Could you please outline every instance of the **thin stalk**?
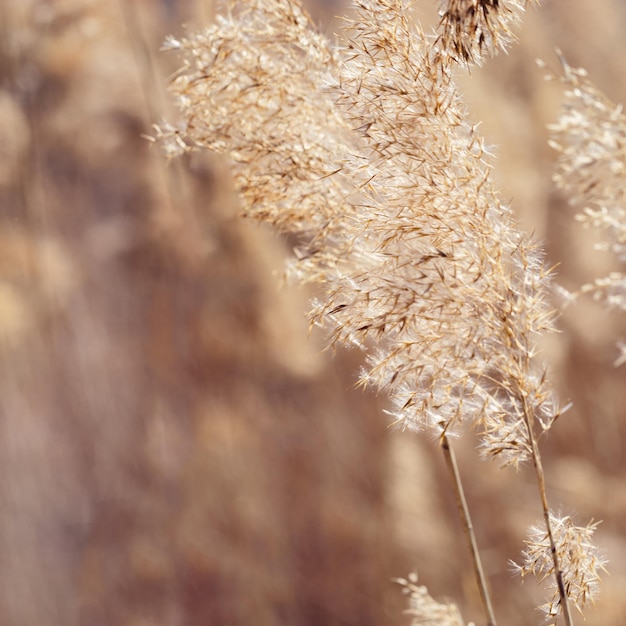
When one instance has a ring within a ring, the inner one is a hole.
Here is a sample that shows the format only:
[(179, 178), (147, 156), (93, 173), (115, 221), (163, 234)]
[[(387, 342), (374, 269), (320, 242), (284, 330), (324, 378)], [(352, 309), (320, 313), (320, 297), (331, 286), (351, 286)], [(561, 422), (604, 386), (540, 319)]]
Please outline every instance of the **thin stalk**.
[(488, 626), (497, 626), (483, 568), (471, 519), (454, 452), (448, 437), (444, 434), (441, 441), (441, 445), (453, 488), (456, 502), (471, 554), (474, 567), (474, 571), (484, 611)]
[(573, 626), (573, 621), (570, 612), (568, 598), (563, 580), (563, 575), (552, 530), (546, 491), (545, 476), (534, 430), (531, 412), (525, 399), (523, 403), (524, 413), (524, 419), (528, 433), (531, 446), (532, 457), (538, 484), (543, 511), (544, 519), (550, 546), (556, 580), (560, 598), (560, 602), (566, 626)]

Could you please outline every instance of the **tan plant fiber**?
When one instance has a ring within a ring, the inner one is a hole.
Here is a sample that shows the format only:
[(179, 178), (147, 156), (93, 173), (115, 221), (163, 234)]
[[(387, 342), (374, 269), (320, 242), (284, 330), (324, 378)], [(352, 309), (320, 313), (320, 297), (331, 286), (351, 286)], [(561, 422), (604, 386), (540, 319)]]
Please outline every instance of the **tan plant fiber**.
[[(431, 430), (444, 440), (464, 421), (479, 430), (483, 454), (506, 466), (531, 460), (535, 466), (555, 575), (567, 624), (572, 624), (550, 525), (544, 478), (535, 430), (548, 430), (560, 412), (535, 344), (539, 334), (552, 330), (555, 313), (547, 302), (549, 276), (537, 247), (518, 230), (509, 208), (501, 203), (492, 181), (490, 157), (461, 100), (453, 80), (460, 45), (473, 46), (471, 20), (449, 35), (443, 21), (439, 32), (427, 37), (413, 21), (408, 0), (354, 0), (354, 13), (335, 48), (317, 32), (296, 0), (232, 0), (214, 26), (205, 32), (167, 43), (182, 53), (185, 64), (171, 86), (182, 112), (182, 125), (161, 130), (173, 153), (207, 149), (229, 154), (244, 213), (298, 238), (291, 272), (297, 279), (320, 282), (320, 294), (310, 315), (313, 322), (329, 329), (329, 344), (352, 344), (367, 350), (368, 361), (359, 381), (389, 395), (392, 405), (389, 412), (402, 428)], [(514, 3), (490, 3), (489, 37), (478, 41), (478, 50), (501, 44)]]

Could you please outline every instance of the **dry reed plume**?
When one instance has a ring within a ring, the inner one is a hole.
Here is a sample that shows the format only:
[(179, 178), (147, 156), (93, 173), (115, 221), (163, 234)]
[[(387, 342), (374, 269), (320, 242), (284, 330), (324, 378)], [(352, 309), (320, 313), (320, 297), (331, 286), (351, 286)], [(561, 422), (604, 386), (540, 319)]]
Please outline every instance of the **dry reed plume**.
[(538, 0), (443, 0), (442, 4), (440, 31), (443, 45), (451, 50), (458, 59), (473, 64), (480, 62), (486, 54), (491, 56), (499, 50), (505, 50), (515, 38), (512, 28), (521, 18), (522, 13), (528, 4), (538, 4)]
[(464, 626), (464, 622), (457, 607), (452, 603), (439, 602), (432, 597), (425, 586), (417, 584), (419, 579), (416, 574), (412, 574), (406, 579), (397, 579), (396, 582), (402, 586), (403, 593), (407, 595), (409, 600), (409, 607), (405, 612), (412, 617), (412, 624), (424, 626)]
[[(548, 617), (572, 624), (567, 598), (581, 608), (592, 598), (601, 561), (583, 536), (584, 529), (568, 526), (568, 533), (549, 507), (537, 436), (549, 429), (561, 413), (536, 345), (539, 335), (552, 330), (555, 313), (548, 303), (549, 275), (537, 246), (518, 230), (509, 208), (501, 203), (492, 181), (491, 158), (455, 87), (453, 74), (460, 62), (475, 63), (511, 39), (510, 25), (524, 7), (520, 2), (444, 1), (438, 33), (427, 35), (411, 20), (409, 3), (404, 0), (354, 0), (355, 16), (347, 22), (338, 46), (333, 47), (316, 30), (296, 0), (232, 0), (208, 31), (180, 39), (169, 38), (167, 47), (181, 52), (185, 64), (171, 84), (182, 114), (182, 124), (161, 129), (171, 155), (208, 149), (229, 154), (245, 214), (298, 237), (290, 274), (298, 280), (319, 283), (319, 296), (311, 314), (312, 321), (329, 329), (329, 344), (354, 344), (367, 351), (368, 361), (359, 381), (389, 395), (393, 420), (403, 428), (434, 431), (448, 449), (448, 437), (466, 423), (478, 430), (483, 455), (513, 467), (530, 460), (535, 466), (544, 520), (541, 539), (533, 530), (521, 570), (550, 575), (556, 597), (547, 606)], [(486, 597), (486, 622), (496, 624)]]
[[(551, 516), (551, 523), (562, 572), (563, 583), (569, 600), (582, 612), (585, 605), (597, 596), (599, 584), (599, 571), (604, 569), (606, 561), (593, 545), (592, 538), (598, 524), (593, 522), (584, 527), (575, 526), (570, 516)], [(544, 526), (532, 526), (524, 553), (524, 564), (516, 567), (522, 577), (531, 573), (543, 580), (554, 577), (554, 564), (550, 554), (550, 543)], [(554, 588), (551, 601), (541, 608), (550, 616), (558, 616), (560, 599), (558, 589)]]
[[(565, 86), (565, 99), (559, 121), (550, 126), (551, 134), (550, 144), (559, 154), (554, 180), (560, 188), (569, 194), (573, 203), (583, 210), (575, 217), (584, 227), (598, 230), (603, 242), (598, 248), (614, 253), (622, 265), (626, 260), (626, 117), (623, 113), (623, 107), (612, 102), (593, 85), (584, 69), (571, 67), (561, 56), (563, 71), (562, 81)], [(626, 312), (626, 275), (622, 272), (613, 272), (581, 287), (580, 294), (587, 293), (610, 308)], [(622, 341), (617, 344), (620, 352), (615, 365), (626, 363), (626, 343)]]

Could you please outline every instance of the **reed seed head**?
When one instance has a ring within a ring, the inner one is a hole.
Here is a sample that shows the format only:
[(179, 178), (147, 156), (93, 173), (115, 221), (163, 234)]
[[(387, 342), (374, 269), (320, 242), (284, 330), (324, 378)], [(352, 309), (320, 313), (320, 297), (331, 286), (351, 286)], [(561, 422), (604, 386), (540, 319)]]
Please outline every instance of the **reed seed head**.
[(491, 178), (490, 157), (461, 100), (451, 75), (455, 60), (437, 37), (425, 35), (413, 21), (408, 0), (355, 0), (356, 17), (348, 22), (338, 46), (332, 48), (294, 0), (231, 1), (229, 12), (206, 32), (168, 43), (182, 53), (185, 64), (172, 85), (182, 113), (182, 127), (163, 131), (177, 150), (209, 149), (229, 153), (245, 214), (298, 236), (294, 271), (299, 280), (320, 280), (324, 288), (310, 318), (330, 330), (330, 344), (343, 343), (366, 348), (370, 356), (360, 382), (385, 392), (392, 400), (391, 414), (400, 426), (413, 429), (431, 427), (439, 434), (451, 432), (464, 420), (481, 430), (485, 455), (514, 466), (530, 457), (525, 419), (529, 415), (547, 427), (559, 412), (535, 347), (537, 335), (552, 328), (554, 312), (545, 302), (549, 278), (536, 247), (517, 229), (509, 208), (500, 203)]
[[(600, 572), (605, 570), (606, 560), (603, 555), (593, 543), (592, 538), (599, 523), (590, 522), (586, 527), (576, 526), (570, 517), (551, 514), (550, 519), (564, 586), (569, 600), (581, 611), (588, 604), (594, 602), (599, 590)], [(514, 568), (523, 577), (531, 573), (546, 583), (552, 594), (552, 600), (538, 608), (546, 613), (547, 619), (552, 620), (561, 613), (560, 599), (555, 577), (553, 557), (551, 553), (549, 539), (544, 525), (540, 524), (530, 529), (525, 549), (522, 553), (523, 561), (521, 565), (513, 563)]]
[(460, 62), (471, 64), (480, 64), (485, 56), (493, 56), (500, 50), (506, 50), (508, 46), (515, 38), (512, 28), (515, 23), (520, 21), (521, 15), (529, 3), (537, 3), (537, 0), (443, 0), (441, 4), (439, 29), (441, 45), (445, 48)]
[(326, 274), (341, 258), (343, 237), (337, 237), (338, 220), (347, 219), (353, 209), (346, 199), (353, 193), (352, 182), (343, 174), (351, 147), (348, 127), (323, 87), (328, 81), (328, 67), (334, 67), (334, 54), (326, 38), (317, 32), (299, 3), (288, 0), (243, 0), (230, 3), (228, 13), (218, 17), (215, 25), (203, 32), (180, 39), (167, 39), (166, 49), (179, 51), (185, 62), (170, 86), (181, 112), (181, 126), (166, 126), (161, 131), (170, 155), (204, 149), (228, 154), (232, 163), (235, 180), (241, 198), (244, 215), (271, 224), (280, 231), (298, 235), (296, 258), (292, 264), (292, 273), (304, 281), (328, 281)]
[[(583, 210), (575, 217), (584, 227), (596, 230), (602, 238), (601, 249), (613, 252), (622, 264), (626, 262), (626, 118), (621, 105), (616, 105), (594, 86), (584, 69), (570, 67), (561, 55), (563, 70), (561, 79), (565, 86), (564, 101), (559, 119), (555, 124), (549, 126), (551, 133), (550, 145), (559, 153), (554, 179), (557, 185), (569, 194), (573, 203)], [(586, 293), (610, 308), (626, 312), (626, 276), (624, 272), (614, 271), (581, 287), (581, 293)], [(626, 362), (626, 349), (621, 341), (618, 345), (620, 352), (616, 365)]]
[[(404, 613), (412, 617), (411, 626), (466, 626), (464, 622), (456, 605), (452, 603), (436, 601), (430, 594), (425, 586), (418, 584), (417, 574), (411, 573), (407, 579), (399, 578), (394, 581), (402, 586), (402, 592), (408, 596), (409, 606)], [(473, 626), (473, 624), (466, 625)]]

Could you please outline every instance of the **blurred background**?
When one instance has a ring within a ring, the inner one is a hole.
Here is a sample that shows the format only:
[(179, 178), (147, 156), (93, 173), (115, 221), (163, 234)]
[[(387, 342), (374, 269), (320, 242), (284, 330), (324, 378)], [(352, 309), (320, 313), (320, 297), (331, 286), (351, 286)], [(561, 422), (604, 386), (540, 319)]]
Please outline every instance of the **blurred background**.
[[(203, 28), (215, 14), (211, 0), (0, 0), (0, 625), (5, 626), (319, 626), (408, 624), (403, 597), (391, 578), (415, 571), (436, 597), (456, 600), (466, 619), (482, 623), (472, 572), (436, 441), (389, 429), (384, 400), (353, 389), (361, 354), (323, 352), (323, 337), (307, 331), (307, 291), (278, 286), (288, 246), (266, 229), (241, 221), (226, 162), (208, 154), (169, 164), (147, 139), (153, 123), (176, 117), (165, 86), (180, 60), (158, 51), (166, 35)], [(561, 86), (543, 80), (536, 56), (557, 70), (556, 45), (574, 66), (585, 65), (596, 84), (617, 102), (626, 102), (626, 4), (619, 0), (553, 0), (527, 14), (517, 47), (461, 80), (471, 111), (497, 155), (496, 175), (504, 199), (512, 203), (523, 227), (545, 242), (550, 263), (559, 263), (558, 282), (571, 289), (616, 267), (611, 256), (593, 250), (594, 237), (573, 221), (574, 211), (550, 183), (554, 155), (546, 145), (546, 124), (558, 116)], [(617, 337), (626, 335), (626, 321), (582, 300), (561, 319), (562, 333), (546, 342), (545, 351), (563, 400), (575, 404), (543, 442), (551, 499), (583, 524), (602, 518), (597, 538), (611, 560), (597, 606), (586, 613), (589, 626), (626, 624), (626, 486), (625, 482), (626, 370), (612, 368)], [(479, 461), (472, 441), (465, 441), (457, 451), (500, 623), (515, 626), (542, 623), (533, 607), (543, 596), (535, 582), (515, 580), (507, 560), (517, 558), (527, 526), (541, 518), (532, 472), (524, 468), (516, 475)], [(319, 26), (332, 35), (346, 9), (339, 0), (306, 2)], [(427, 25), (436, 19), (436, 2), (419, 0), (415, 11)]]

